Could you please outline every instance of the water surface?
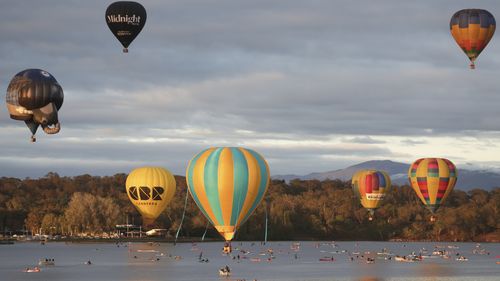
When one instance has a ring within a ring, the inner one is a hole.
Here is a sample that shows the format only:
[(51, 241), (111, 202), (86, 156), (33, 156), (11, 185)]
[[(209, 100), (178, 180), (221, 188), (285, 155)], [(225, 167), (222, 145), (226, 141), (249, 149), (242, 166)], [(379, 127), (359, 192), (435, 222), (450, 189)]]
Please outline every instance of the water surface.
[[(385, 242), (338, 242), (334, 244), (329, 242), (272, 242), (263, 245), (259, 242), (233, 243), (233, 256), (223, 256), (221, 252), (223, 242), (192, 243), (180, 243), (175, 246), (169, 243), (127, 243), (118, 245), (114, 243), (76, 243), (50, 242), (43, 245), (31, 242), (0, 246), (0, 280), (132, 280), (151, 281), (236, 280), (240, 279), (253, 280), (321, 281), (332, 280), (420, 280), (500, 280), (500, 266), (495, 263), (500, 260), (500, 243), (484, 243), (479, 246), (474, 243), (407, 243)], [(449, 252), (451, 258), (429, 257), (420, 262), (404, 263), (386, 259), (384, 255), (376, 254), (384, 250), (395, 255), (407, 255), (413, 252), (417, 254), (424, 248), (431, 254), (435, 247)], [(55, 267), (42, 267), (41, 273), (25, 273), (22, 269), (35, 266), (40, 258), (53, 258), (56, 262)], [(218, 277), (218, 268), (228, 264), (233, 272), (231, 278)], [(469, 260), (465, 262), (455, 261), (456, 253), (466, 256)], [(366, 257), (375, 258), (374, 264), (366, 264)], [(333, 262), (318, 260), (325, 257), (335, 258)], [(473, 249), (483, 249), (483, 254), (473, 254)], [(210, 262), (199, 262), (200, 254)], [(274, 258), (270, 259), (269, 249), (272, 249)], [(85, 264), (89, 259), (93, 265)]]

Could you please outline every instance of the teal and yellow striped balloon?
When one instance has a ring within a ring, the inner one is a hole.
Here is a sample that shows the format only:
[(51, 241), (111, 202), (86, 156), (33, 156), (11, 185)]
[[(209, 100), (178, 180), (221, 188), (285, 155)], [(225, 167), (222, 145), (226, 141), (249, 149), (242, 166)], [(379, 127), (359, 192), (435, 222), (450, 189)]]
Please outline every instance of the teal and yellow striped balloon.
[(264, 158), (256, 152), (249, 149), (233, 147), (213, 147), (205, 150), (197, 154), (190, 162), (187, 167), (186, 176), (189, 192), (199, 208), (220, 234), (228, 241), (232, 240), (236, 231), (250, 216), (262, 200), (268, 187), (269, 181), (269, 168)]

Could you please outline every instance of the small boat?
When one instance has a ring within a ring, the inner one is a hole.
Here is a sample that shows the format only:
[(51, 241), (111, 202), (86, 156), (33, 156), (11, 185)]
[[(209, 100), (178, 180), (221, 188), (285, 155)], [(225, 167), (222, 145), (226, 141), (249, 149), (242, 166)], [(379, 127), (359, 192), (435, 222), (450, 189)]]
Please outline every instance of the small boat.
[(407, 261), (406, 257), (402, 256), (395, 256), (395, 261), (401, 262), (405, 262)]
[(326, 262), (333, 262), (336, 260), (332, 257), (322, 257), (324, 258), (319, 258), (319, 261)]
[(150, 253), (156, 253), (160, 252), (158, 250), (148, 249), (138, 249), (137, 252)]
[(246, 250), (242, 250), (244, 249), (240, 250), (240, 254), (241, 252), (244, 256), (245, 255), (251, 254), (251, 252)]
[(468, 261), (468, 260), (465, 256), (461, 256), (455, 259), (458, 261)]
[(299, 250), (301, 245), (300, 242), (294, 242), (290, 247), (291, 250)]
[(250, 258), (250, 261), (255, 262), (261, 262), (261, 258)]
[(344, 250), (341, 251), (337, 250), (335, 251), (330, 251), (329, 254), (342, 254), (347, 252)]
[(41, 266), (55, 266), (55, 261), (54, 259), (50, 259), (47, 258), (43, 259), (39, 259), (38, 265)]
[(422, 257), (420, 256), (410, 255), (408, 256), (396, 256), (394, 257), (395, 261), (400, 262), (413, 262), (422, 261)]
[(222, 252), (223, 255), (229, 255), (232, 251), (232, 249), (231, 244), (230, 244), (226, 242), (223, 247)]
[(36, 267), (32, 268), (27, 268), (23, 271), (25, 272), (30, 273), (36, 273), (41, 271), (40, 268)]
[(418, 255), (408, 255), (410, 256), (406, 257), (412, 261), (421, 261), (423, 260), (422, 256)]
[(474, 254), (483, 255), (489, 254), (489, 252), (484, 248), (483, 248), (476, 246), (476, 248), (472, 250), (473, 255)]
[(381, 255), (384, 256), (382, 255), (390, 256), (388, 255), (392, 255), (394, 254), (389, 251), (383, 251), (381, 252), (377, 252), (377, 255)]
[(386, 255), (390, 254), (388, 255), (392, 254), (387, 248), (383, 248), (380, 252), (377, 252), (377, 255)]
[(367, 264), (371, 264), (375, 263), (375, 260), (372, 258), (367, 258), (366, 261)]
[(231, 275), (231, 272), (228, 266), (224, 267), (223, 267), (219, 269), (219, 276), (222, 276), (227, 277)]

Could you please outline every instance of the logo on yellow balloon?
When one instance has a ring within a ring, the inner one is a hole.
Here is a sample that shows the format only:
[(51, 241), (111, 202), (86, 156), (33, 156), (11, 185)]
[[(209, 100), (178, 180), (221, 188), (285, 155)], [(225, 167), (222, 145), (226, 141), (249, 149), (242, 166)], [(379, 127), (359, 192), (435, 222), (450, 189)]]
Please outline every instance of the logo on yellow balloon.
[[(162, 194), (163, 194), (165, 190), (163, 187), (157, 186), (150, 188), (146, 186), (142, 186), (138, 187), (134, 186), (131, 186), (128, 191), (130, 196), (133, 200), (138, 200), (142, 201), (151, 200), (158, 201), (162, 200)], [(155, 202), (139, 202), (136, 204), (141, 205), (156, 205), (159, 203)]]

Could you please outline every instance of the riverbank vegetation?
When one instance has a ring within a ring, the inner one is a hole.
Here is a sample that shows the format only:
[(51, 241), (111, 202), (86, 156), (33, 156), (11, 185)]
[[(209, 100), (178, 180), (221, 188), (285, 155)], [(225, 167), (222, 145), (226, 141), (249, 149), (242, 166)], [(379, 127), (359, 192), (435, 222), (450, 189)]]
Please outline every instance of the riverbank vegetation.
[[(369, 221), (367, 211), (363, 209), (351, 190), (350, 183), (337, 180), (293, 180), (289, 183), (279, 180), (272, 180), (265, 199), (237, 234), (236, 240), (260, 240), (264, 239), (266, 211), (268, 215), (268, 240), (388, 240), (392, 239), (450, 241), (500, 241), (500, 187), (492, 190), (473, 189), (469, 192), (454, 190), (437, 213), (435, 222), (429, 222), (430, 215), (409, 186), (393, 186), (382, 207), (377, 210), (373, 221)], [(114, 233), (118, 224), (132, 223), (140, 225), (141, 219), (125, 192), (126, 173), (103, 177), (85, 175), (70, 177), (61, 177), (55, 173), (49, 173), (44, 178), (32, 179), (0, 178), (0, 233), (6, 233), (25, 229), (32, 233), (74, 236), (84, 234)], [(156, 222), (156, 227), (168, 229), (167, 236), (172, 238), (178, 229), (184, 208), (184, 199), (186, 195), (185, 177), (176, 176), (177, 186), (175, 197)], [(199, 240), (205, 231), (207, 222), (192, 199), (188, 197), (186, 216), (180, 235), (184, 238)], [(218, 234), (209, 225), (207, 237), (218, 238)]]

